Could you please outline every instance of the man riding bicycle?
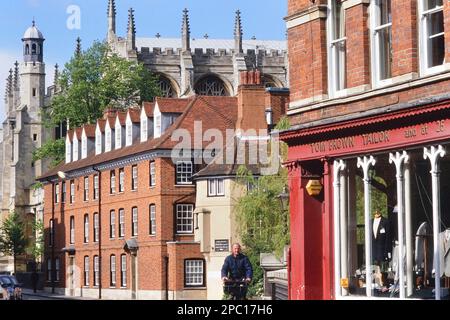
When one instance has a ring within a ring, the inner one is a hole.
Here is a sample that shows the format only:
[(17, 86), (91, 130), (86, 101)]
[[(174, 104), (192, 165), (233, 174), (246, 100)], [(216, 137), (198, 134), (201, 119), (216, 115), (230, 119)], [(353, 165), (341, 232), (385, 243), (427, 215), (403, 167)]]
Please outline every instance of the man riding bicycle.
[(239, 243), (235, 243), (232, 247), (232, 254), (226, 258), (223, 266), (221, 272), (222, 280), (224, 283), (224, 285), (231, 285), (235, 284), (234, 288), (238, 290), (231, 290), (230, 294), (235, 298), (239, 300), (245, 300), (247, 293), (247, 285), (251, 282), (253, 275), (253, 271), (252, 266), (247, 256), (241, 253), (241, 247)]

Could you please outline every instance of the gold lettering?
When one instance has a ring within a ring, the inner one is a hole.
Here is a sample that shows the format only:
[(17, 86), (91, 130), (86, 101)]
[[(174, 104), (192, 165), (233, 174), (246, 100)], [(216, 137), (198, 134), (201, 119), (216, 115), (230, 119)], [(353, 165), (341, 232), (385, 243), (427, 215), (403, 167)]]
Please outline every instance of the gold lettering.
[(438, 122), (437, 120), (437, 125), (438, 127), (436, 132), (441, 133), (439, 132), (444, 132), (444, 120), (439, 120)]
[(428, 133), (428, 125), (424, 124), (426, 125), (422, 125), (421, 130), (421, 134), (423, 135), (427, 135)]

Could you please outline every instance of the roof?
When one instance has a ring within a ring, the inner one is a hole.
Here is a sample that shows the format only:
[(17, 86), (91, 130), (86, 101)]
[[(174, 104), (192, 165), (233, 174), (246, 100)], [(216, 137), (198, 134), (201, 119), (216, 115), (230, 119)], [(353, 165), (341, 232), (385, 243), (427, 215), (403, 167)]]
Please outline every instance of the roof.
[[(176, 129), (185, 129), (193, 133), (195, 121), (203, 121), (203, 131), (210, 129), (218, 129), (224, 132), (230, 128), (234, 128), (237, 117), (237, 98), (233, 97), (213, 97), (195, 96), (194, 98), (184, 100), (190, 101), (183, 115), (179, 117), (172, 126), (168, 128), (164, 134), (159, 138), (140, 143), (136, 143), (130, 146), (97, 155), (90, 153), (87, 158), (78, 161), (67, 163), (62, 163), (37, 179), (42, 180), (51, 177), (56, 176), (59, 171), (69, 173), (73, 171), (128, 157), (127, 156), (141, 154), (153, 150), (170, 150), (180, 142), (176, 141), (171, 141), (171, 137)], [(208, 146), (210, 142), (205, 140), (202, 147)]]
[[(209, 49), (225, 49), (230, 51), (235, 49), (235, 39), (206, 39), (202, 38), (200, 39), (191, 39), (190, 43), (192, 50), (199, 48), (204, 50)], [(182, 48), (182, 43), (181, 38), (136, 38), (136, 46), (139, 48), (143, 47), (154, 48), (169, 48), (178, 49)], [(265, 40), (243, 40), (243, 50), (245, 51), (250, 49), (257, 50), (255, 49), (266, 50), (274, 50), (283, 51), (287, 50), (287, 41)]]
[(43, 35), (35, 25), (34, 20), (32, 26), (27, 29), (24, 34), (23, 39), (44, 39)]
[(100, 119), (97, 121), (97, 125), (99, 126), (101, 132), (103, 133), (105, 132), (106, 120), (102, 119)]
[[(196, 179), (200, 179), (213, 176), (236, 176), (241, 165), (245, 165), (250, 172), (254, 175), (260, 175), (260, 166), (256, 164), (248, 164), (250, 159), (249, 154), (249, 142), (241, 140), (235, 136), (233, 140), (227, 145), (223, 151), (218, 154), (210, 164), (200, 171), (194, 175)], [(228, 158), (228, 153), (233, 151), (233, 163), (231, 164), (225, 163)], [(240, 143), (245, 143), (244, 148), (245, 146), (245, 159), (242, 154)]]
[(144, 102), (143, 104), (143, 108), (148, 118), (153, 117), (153, 112), (155, 105), (155, 103), (153, 102)]
[(136, 109), (134, 109), (130, 108), (129, 110), (128, 108), (128, 113), (130, 116), (131, 122), (136, 123), (140, 123), (140, 110)]
[[(77, 140), (81, 140), (82, 133), (83, 129), (81, 128), (76, 128), (75, 130), (74, 128), (74, 132), (76, 133)], [(75, 135), (72, 137), (72, 141), (74, 139)]]
[(87, 137), (89, 138), (90, 137), (95, 137), (95, 135), (96, 125), (92, 124), (90, 125), (85, 125), (83, 128)]
[(192, 98), (185, 99), (179, 98), (157, 98), (156, 101), (157, 104), (161, 113), (183, 113), (191, 101)]

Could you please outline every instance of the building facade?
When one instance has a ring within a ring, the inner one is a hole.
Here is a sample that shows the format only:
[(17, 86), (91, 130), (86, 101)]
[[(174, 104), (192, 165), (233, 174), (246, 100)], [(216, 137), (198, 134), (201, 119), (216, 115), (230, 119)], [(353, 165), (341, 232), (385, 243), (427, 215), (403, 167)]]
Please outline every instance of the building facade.
[[(219, 154), (216, 159), (193, 177), (196, 182), (196, 207), (195, 212), (198, 218), (198, 227), (195, 231), (195, 240), (200, 243), (200, 250), (206, 262), (207, 270), (207, 299), (212, 300), (220, 300), (223, 296), (223, 285), (221, 281), (221, 271), (225, 258), (231, 254), (232, 245), (240, 241), (235, 209), (237, 203), (241, 197), (247, 193), (248, 185), (238, 179), (238, 171), (241, 165), (246, 166), (256, 178), (261, 174), (260, 169), (263, 165), (260, 157), (257, 163), (250, 163), (251, 155), (249, 146), (256, 141), (256, 133), (259, 139), (268, 138), (267, 134), (285, 113), (289, 100), (289, 90), (270, 88), (265, 91), (263, 86), (252, 85), (248, 80), (241, 81), (248, 84), (240, 86), (238, 98), (246, 95), (247, 99), (239, 99), (239, 113), (238, 126), (241, 131), (233, 143), (227, 146), (224, 153)], [(229, 149), (233, 149), (233, 154), (239, 155), (231, 163), (225, 162), (226, 154)], [(266, 130), (262, 136), (260, 130)]]
[(289, 0), (287, 20), (290, 67), (291, 101), (288, 113), (293, 127), (281, 133), (282, 139), (290, 145), (288, 162), (291, 199), (291, 246), (289, 295), (291, 299), (407, 298), (448, 299), (450, 268), (449, 254), (450, 222), (448, 194), (449, 182), (449, 85), (450, 7), (448, 1), (326, 1)]
[[(55, 86), (45, 87), (44, 37), (33, 21), (32, 26), (27, 29), (22, 39), (23, 47), (23, 60), (20, 64), (16, 62), (8, 77), (5, 98), (6, 119), (2, 122), (2, 137), (0, 141), (0, 221), (4, 220), (13, 210), (28, 222), (33, 222), (35, 218), (43, 215), (42, 191), (31, 188), (35, 183), (35, 178), (47, 170), (49, 164), (44, 161), (33, 161), (33, 152), (47, 140), (55, 137), (55, 132), (45, 129), (42, 123), (41, 114), (42, 110), (50, 105), (50, 101), (55, 92)], [(12, 258), (6, 257), (0, 257), (0, 271), (13, 272)], [(18, 271), (22, 272), (26, 271), (26, 260), (20, 259)], [(32, 237), (31, 228), (28, 235)]]
[(108, 7), (108, 43), (114, 52), (130, 60), (142, 62), (151, 71), (159, 76), (161, 89), (164, 97), (183, 97), (195, 94), (213, 96), (236, 96), (240, 80), (240, 72), (258, 69), (262, 74), (262, 80), (266, 87), (275, 87), (280, 88), (288, 86), (288, 61), (286, 51), (286, 41), (258, 40), (254, 39), (246, 40), (243, 36), (243, 27), (240, 12), (236, 12), (234, 31), (234, 39), (211, 39), (207, 35), (200, 39), (192, 37), (190, 31), (190, 23), (187, 9), (183, 12), (181, 38), (164, 38), (158, 33), (154, 38), (142, 38), (136, 36), (136, 26), (133, 9), (129, 9), (127, 33), (125, 37), (119, 37), (116, 28), (116, 7), (115, 0), (109, 0)]

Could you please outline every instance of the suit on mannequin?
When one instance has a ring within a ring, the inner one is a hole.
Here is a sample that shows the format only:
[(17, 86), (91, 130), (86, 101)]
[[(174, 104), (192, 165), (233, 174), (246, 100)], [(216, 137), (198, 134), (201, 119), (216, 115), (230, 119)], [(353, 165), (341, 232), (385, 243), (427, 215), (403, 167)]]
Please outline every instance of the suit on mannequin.
[(388, 252), (391, 252), (390, 243), (390, 228), (389, 221), (381, 215), (380, 211), (376, 210), (374, 214), (374, 218), (371, 222), (372, 244), (372, 261), (376, 264), (380, 264), (386, 260), (388, 256)]

